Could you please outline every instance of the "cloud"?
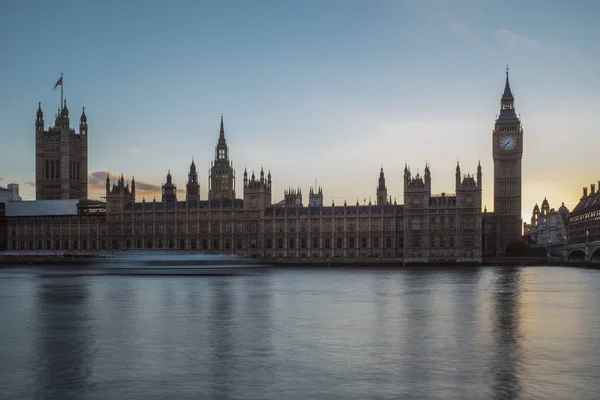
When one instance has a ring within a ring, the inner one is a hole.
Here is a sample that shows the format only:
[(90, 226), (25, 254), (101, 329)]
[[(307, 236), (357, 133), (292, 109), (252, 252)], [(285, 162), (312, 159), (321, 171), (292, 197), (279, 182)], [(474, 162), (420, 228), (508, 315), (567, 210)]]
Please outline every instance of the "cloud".
[(88, 176), (88, 188), (100, 188), (105, 189), (106, 178), (108, 174), (111, 181), (118, 179), (117, 175), (111, 172), (99, 171), (93, 171)]
[(130, 150), (130, 152), (134, 153), (139, 154), (141, 153), (141, 149), (140, 148), (132, 147)]
[(35, 182), (31, 181), (25, 181), (24, 184), (26, 185), (30, 185), (28, 186), (34, 187), (36, 186)]
[(514, 32), (506, 29), (499, 29), (494, 32), (497, 39), (508, 47), (517, 48), (515, 47), (528, 48), (535, 48), (540, 46), (540, 42), (537, 40)]

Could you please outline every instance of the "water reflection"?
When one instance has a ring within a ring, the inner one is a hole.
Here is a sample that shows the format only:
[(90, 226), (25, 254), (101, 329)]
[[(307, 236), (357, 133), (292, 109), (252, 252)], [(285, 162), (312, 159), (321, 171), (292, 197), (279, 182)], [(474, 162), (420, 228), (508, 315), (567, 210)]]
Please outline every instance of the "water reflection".
[(251, 277), (182, 278), (102, 277), (86, 278), (27, 275), (22, 284), (0, 285), (0, 372), (0, 397), (59, 399), (181, 398), (266, 400), (375, 399), (417, 398), (430, 399), (573, 399), (598, 398), (600, 367), (600, 315), (596, 303), (600, 274), (596, 271), (555, 268), (541, 269), (429, 269), (418, 268), (387, 271), (342, 270), (328, 271), (287, 270)]
[(495, 277), (492, 286), (493, 293), (492, 306), (492, 323), (493, 357), (491, 361), (491, 373), (493, 380), (491, 387), (494, 399), (518, 399), (521, 391), (519, 364), (521, 357), (521, 344), (519, 319), (520, 315), (521, 276), (522, 272), (520, 268), (499, 268), (494, 271)]
[(212, 375), (211, 382), (213, 386), (214, 394), (214, 398), (229, 398), (232, 391), (231, 382), (232, 378), (230, 373), (235, 363), (233, 351), (232, 318), (232, 314), (233, 300), (229, 281), (224, 279), (216, 279), (210, 281), (210, 289), (212, 304), (210, 315), (210, 325), (209, 323), (210, 334), (209, 343), (211, 356), (210, 363)]
[(35, 344), (37, 350), (36, 375), (36, 398), (70, 399), (81, 398), (86, 384), (86, 380), (90, 374), (91, 351), (90, 320), (86, 305), (88, 294), (85, 278), (61, 277), (41, 278), (38, 286), (36, 299), (38, 311)]
[[(434, 316), (435, 310), (434, 298), (431, 297), (432, 289), (435, 284), (435, 274), (422, 269), (410, 269), (402, 278), (405, 294), (407, 294), (405, 314), (401, 320), (405, 323), (402, 328), (403, 344), (403, 356), (405, 360), (403, 374), (405, 383), (412, 382), (420, 382), (424, 387), (431, 386), (437, 356), (433, 347), (436, 342), (436, 327), (431, 325), (436, 323)], [(409, 390), (408, 395), (411, 391), (408, 386), (404, 388)]]

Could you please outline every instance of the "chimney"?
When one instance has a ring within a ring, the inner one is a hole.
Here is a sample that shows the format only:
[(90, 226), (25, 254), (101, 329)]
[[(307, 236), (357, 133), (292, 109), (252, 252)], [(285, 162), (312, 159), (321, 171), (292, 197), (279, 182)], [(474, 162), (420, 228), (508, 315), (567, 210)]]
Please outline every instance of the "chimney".
[[(595, 184), (591, 184), (591, 195), (594, 195), (595, 193)], [(600, 191), (600, 186), (599, 189)]]
[(583, 197), (587, 197), (588, 188), (586, 187), (584, 187), (583, 190)]

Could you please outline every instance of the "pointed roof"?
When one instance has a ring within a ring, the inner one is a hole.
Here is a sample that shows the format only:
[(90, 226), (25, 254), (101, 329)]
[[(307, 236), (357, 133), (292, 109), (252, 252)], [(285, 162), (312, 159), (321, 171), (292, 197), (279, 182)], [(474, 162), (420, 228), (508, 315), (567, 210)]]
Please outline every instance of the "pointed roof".
[(506, 74), (505, 89), (501, 100), (504, 101), (514, 101), (514, 98), (512, 93), (511, 90), (509, 82), (509, 70), (507, 65)]
[(219, 143), (225, 143), (225, 137), (224, 128), (223, 115), (221, 115), (220, 126), (219, 140), (218, 138)]

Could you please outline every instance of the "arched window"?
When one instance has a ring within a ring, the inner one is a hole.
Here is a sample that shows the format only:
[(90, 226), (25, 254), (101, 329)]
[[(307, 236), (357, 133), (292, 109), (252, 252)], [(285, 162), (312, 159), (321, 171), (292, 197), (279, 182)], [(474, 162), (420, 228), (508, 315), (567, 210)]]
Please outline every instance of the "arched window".
[(76, 170), (77, 180), (81, 180), (81, 169), (80, 162), (77, 162), (76, 165)]
[(54, 160), (50, 160), (50, 179), (54, 179), (55, 169), (55, 167)]
[(48, 160), (45, 160), (45, 178), (48, 179), (49, 179), (49, 175), (50, 171), (49, 162)]
[(60, 172), (60, 160), (56, 160), (56, 178), (60, 179), (61, 175)]

